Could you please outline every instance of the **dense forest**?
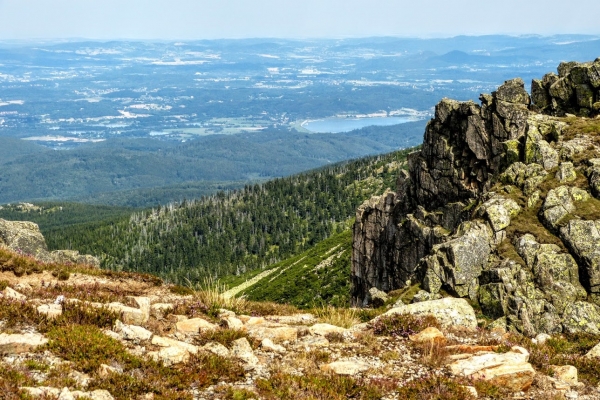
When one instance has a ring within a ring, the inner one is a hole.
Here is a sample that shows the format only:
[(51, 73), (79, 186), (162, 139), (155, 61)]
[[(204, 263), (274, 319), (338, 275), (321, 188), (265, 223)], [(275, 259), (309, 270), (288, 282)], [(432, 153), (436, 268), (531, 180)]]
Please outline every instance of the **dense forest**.
[(103, 267), (111, 269), (154, 273), (171, 282), (179, 283), (200, 281), (207, 276), (220, 277), (240, 274), (272, 264), (303, 251), (334, 234), (347, 229), (358, 205), (373, 195), (394, 187), (398, 170), (404, 167), (407, 154), (413, 150), (404, 150), (384, 155), (345, 162), (294, 176), (272, 180), (262, 184), (248, 185), (239, 190), (219, 193), (196, 200), (191, 200), (134, 213), (130, 216), (45, 230), (45, 234), (50, 248), (57, 249), (70, 248), (103, 257)]

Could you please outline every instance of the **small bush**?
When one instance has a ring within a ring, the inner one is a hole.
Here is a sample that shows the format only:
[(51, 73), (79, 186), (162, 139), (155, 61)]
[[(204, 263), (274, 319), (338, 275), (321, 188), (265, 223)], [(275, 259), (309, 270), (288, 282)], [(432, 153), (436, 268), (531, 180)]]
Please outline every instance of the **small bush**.
[(4, 322), (3, 329), (10, 329), (28, 326), (39, 326), (39, 325), (47, 322), (47, 317), (38, 313), (36, 308), (29, 304), (24, 302), (0, 298), (0, 320)]
[(250, 315), (255, 316), (280, 315), (291, 315), (301, 312), (295, 306), (287, 304), (283, 304), (271, 302), (261, 302), (247, 301), (244, 306), (243, 312)]
[(9, 286), (9, 282), (5, 280), (1, 280), (3, 281), (0, 281), (0, 291), (3, 291), (7, 287)]
[(26, 386), (35, 386), (35, 382), (27, 373), (27, 371), (23, 371), (17, 368), (4, 364), (0, 364), (0, 399), (13, 400), (30, 399), (30, 397), (25, 395), (20, 391), (19, 387)]
[(70, 326), (54, 327), (47, 332), (47, 337), (51, 340), (45, 347), (58, 356), (68, 361), (72, 362), (75, 369), (88, 373), (96, 371), (101, 364), (110, 364), (114, 363), (121, 364), (134, 361), (133, 356), (129, 355), (124, 346), (120, 342), (105, 335), (97, 326), (89, 325), (68, 325)]
[(194, 290), (188, 287), (183, 286), (179, 285), (175, 285), (168, 288), (171, 293), (183, 296), (189, 295), (193, 295), (195, 292)]
[(49, 370), (50, 366), (47, 364), (37, 361), (38, 360), (29, 359), (24, 362), (24, 366), (28, 369), (30, 370), (34, 370), (43, 372), (47, 372)]
[(290, 399), (299, 400), (318, 399), (339, 400), (351, 398), (364, 400), (379, 399), (385, 394), (378, 386), (367, 381), (344, 376), (321, 374), (309, 374), (302, 376), (280, 373), (275, 373), (268, 379), (258, 379), (256, 383), (260, 396), (266, 399)]
[(435, 317), (430, 315), (418, 316), (410, 314), (394, 314), (382, 316), (370, 323), (370, 327), (376, 335), (385, 336), (397, 336), (405, 338), (421, 331), (428, 327), (433, 327), (440, 328), (441, 326)]

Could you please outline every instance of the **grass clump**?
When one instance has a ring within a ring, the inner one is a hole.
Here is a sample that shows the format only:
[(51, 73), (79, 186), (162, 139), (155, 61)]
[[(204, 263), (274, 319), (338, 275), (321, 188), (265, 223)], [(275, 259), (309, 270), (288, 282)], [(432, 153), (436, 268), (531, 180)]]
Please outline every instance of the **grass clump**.
[(283, 304), (272, 302), (264, 302), (246, 301), (243, 312), (253, 316), (284, 315), (291, 315), (301, 312), (298, 308), (292, 305), (288, 304)]
[(361, 322), (357, 310), (352, 308), (340, 308), (329, 306), (324, 306), (313, 311), (315, 315), (321, 322), (345, 328), (349, 328)]
[(210, 342), (216, 342), (221, 344), (227, 347), (231, 347), (231, 344), (236, 340), (244, 337), (248, 337), (248, 334), (244, 331), (237, 329), (232, 329), (226, 328), (228, 329), (205, 330), (201, 330), (195, 338), (195, 344), (202, 346)]
[(27, 371), (4, 364), (0, 364), (0, 399), (13, 400), (21, 399), (19, 400), (31, 399), (31, 397), (27, 395), (19, 389), (19, 387), (26, 386), (35, 386), (35, 382), (29, 375)]
[(256, 383), (261, 398), (270, 399), (293, 399), (297, 400), (312, 399), (322, 399), (339, 400), (351, 398), (364, 400), (379, 399), (385, 394), (381, 388), (377, 385), (365, 380), (342, 376), (323, 374), (309, 374), (302, 376), (283, 373), (275, 373), (268, 379), (259, 379)]
[(404, 400), (470, 400), (475, 398), (465, 387), (464, 385), (453, 379), (447, 377), (431, 375), (425, 378), (416, 379), (403, 386), (397, 391), (398, 397)]
[(384, 336), (403, 337), (404, 339), (429, 327), (441, 328), (441, 326), (437, 319), (431, 315), (417, 316), (410, 314), (393, 314), (391, 315), (384, 315), (371, 322), (369, 326), (373, 331), (375, 335)]
[(5, 289), (9, 286), (9, 282), (5, 280), (1, 280), (3, 281), (0, 281), (0, 291), (3, 291)]
[(185, 286), (177, 285), (175, 285), (168, 288), (171, 293), (183, 296), (189, 295), (193, 295), (195, 292), (193, 289)]

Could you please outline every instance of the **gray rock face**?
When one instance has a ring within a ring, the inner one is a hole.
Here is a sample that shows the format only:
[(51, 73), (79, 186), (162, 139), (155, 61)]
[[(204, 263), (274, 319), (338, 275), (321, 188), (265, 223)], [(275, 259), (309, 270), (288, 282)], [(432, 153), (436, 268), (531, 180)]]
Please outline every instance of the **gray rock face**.
[[(595, 200), (590, 196), (600, 197), (600, 158), (581, 161), (581, 154), (600, 154), (600, 149), (592, 137), (563, 130), (571, 123), (557, 117), (569, 113), (589, 115), (600, 109), (600, 59), (590, 63), (562, 63), (557, 74), (549, 74), (533, 82), (531, 99), (519, 79), (508, 81), (491, 94), (480, 96), (481, 104), (444, 99), (436, 106), (435, 117), (427, 124), (422, 149), (408, 156), (408, 171), (403, 171), (398, 179), (396, 190), (365, 202), (357, 211), (354, 235), (352, 266), (352, 303), (363, 307), (371, 301), (370, 289), (389, 291), (419, 282), (423, 290), (414, 298), (418, 305), (436, 298), (442, 290), (458, 297), (467, 297), (479, 303), (484, 314), (500, 321), (508, 328), (533, 337), (538, 333), (593, 332), (596, 306), (586, 300), (600, 303), (600, 221), (585, 221), (594, 215)], [(555, 235), (552, 242), (562, 241), (567, 248), (543, 242), (546, 235)], [(589, 190), (578, 178), (583, 174), (589, 179)], [(529, 219), (535, 236), (526, 235)], [(587, 322), (583, 318), (586, 311), (591, 313)]]
[(542, 111), (554, 115), (562, 116), (568, 113), (586, 116), (598, 114), (598, 110), (593, 107), (599, 97), (600, 89), (600, 60), (593, 61), (595, 62), (579, 63), (575, 62), (561, 63), (558, 68), (559, 76), (552, 73), (548, 74), (541, 80), (533, 80), (531, 87), (532, 100), (536, 107)]
[(0, 244), (4, 245), (10, 249), (24, 254), (33, 256), (43, 261), (48, 262), (53, 261), (48, 251), (45, 240), (39, 229), (38, 225), (32, 222), (9, 221), (0, 219)]

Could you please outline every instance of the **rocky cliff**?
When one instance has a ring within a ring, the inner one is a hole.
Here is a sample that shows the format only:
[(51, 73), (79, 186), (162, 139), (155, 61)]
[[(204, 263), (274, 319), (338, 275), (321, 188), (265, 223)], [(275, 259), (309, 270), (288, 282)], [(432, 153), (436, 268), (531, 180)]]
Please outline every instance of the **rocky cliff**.
[(600, 202), (596, 199), (600, 194), (600, 120), (596, 116), (600, 110), (600, 59), (587, 63), (561, 63), (557, 73), (532, 82), (530, 97), (521, 78), (507, 81), (494, 92), (480, 96), (481, 104), (444, 99), (436, 106), (435, 116), (427, 125), (421, 150), (409, 155), (408, 171), (400, 173), (395, 191), (369, 200), (358, 208), (354, 228), (352, 267), (352, 297), (354, 305), (365, 306), (371, 302), (369, 291), (373, 287), (387, 291), (419, 283), (422, 289), (414, 301), (438, 298), (443, 291), (478, 303), (486, 316), (496, 319), (496, 323), (526, 334), (568, 332), (600, 333)]

